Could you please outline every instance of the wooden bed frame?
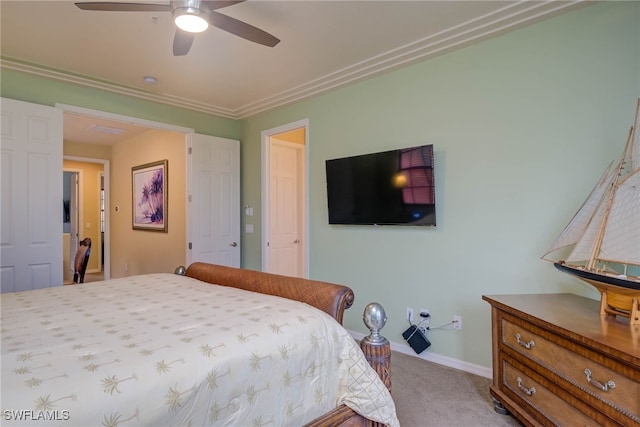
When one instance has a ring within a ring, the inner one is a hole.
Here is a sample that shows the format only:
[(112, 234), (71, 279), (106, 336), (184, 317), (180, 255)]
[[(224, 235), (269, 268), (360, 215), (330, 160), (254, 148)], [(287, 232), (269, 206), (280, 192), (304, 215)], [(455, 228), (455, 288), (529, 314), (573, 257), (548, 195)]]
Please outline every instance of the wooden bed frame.
[[(346, 286), (308, 279), (298, 278), (204, 263), (197, 262), (190, 265), (186, 270), (186, 276), (209, 283), (232, 287), (286, 298), (306, 303), (328, 313), (342, 325), (344, 310), (352, 306), (354, 299), (354, 292)], [(310, 427), (332, 427), (337, 426), (346, 427), (357, 426), (380, 427), (384, 425), (362, 417), (346, 405), (343, 404), (306, 425)], [(369, 362), (381, 378), (391, 392), (390, 357), (390, 343), (384, 338), (383, 342), (373, 343), (365, 339), (360, 342), (360, 346)]]

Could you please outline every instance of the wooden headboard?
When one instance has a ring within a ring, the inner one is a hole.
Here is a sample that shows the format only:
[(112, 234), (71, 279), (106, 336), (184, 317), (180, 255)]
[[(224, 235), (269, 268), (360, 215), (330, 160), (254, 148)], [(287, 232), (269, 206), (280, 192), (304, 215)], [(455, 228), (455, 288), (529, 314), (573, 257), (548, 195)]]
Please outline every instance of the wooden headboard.
[(285, 276), (245, 269), (241, 269), (206, 263), (197, 262), (190, 265), (186, 271), (186, 276), (209, 283), (232, 287), (286, 298), (306, 303), (319, 309), (329, 314), (342, 324), (344, 310), (352, 306), (354, 299), (354, 294), (350, 287), (321, 281)]

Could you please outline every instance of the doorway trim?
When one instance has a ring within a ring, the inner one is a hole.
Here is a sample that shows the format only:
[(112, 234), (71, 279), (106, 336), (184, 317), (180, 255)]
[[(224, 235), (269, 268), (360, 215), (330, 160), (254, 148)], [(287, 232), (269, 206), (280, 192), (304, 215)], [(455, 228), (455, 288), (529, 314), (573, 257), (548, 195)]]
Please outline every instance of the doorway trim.
[[(109, 181), (110, 173), (110, 161), (106, 159), (101, 159), (71, 156), (63, 156), (63, 160), (75, 161), (77, 162), (102, 164), (103, 168), (104, 179), (105, 207), (109, 206), (110, 192), (110, 185)], [(104, 247), (102, 255), (104, 258), (104, 266), (103, 268), (104, 280), (110, 279), (110, 222), (109, 215), (105, 215)], [(84, 224), (83, 219), (83, 215), (84, 213), (82, 207), (79, 207), (78, 230)], [(67, 169), (63, 167), (63, 171), (78, 172), (82, 177), (82, 171), (71, 168)], [(79, 193), (82, 194), (86, 190), (83, 186), (82, 180), (79, 181)]]
[[(176, 132), (184, 134), (185, 151), (190, 147), (191, 135), (196, 131), (193, 129), (129, 116), (65, 104), (60, 103), (56, 103), (55, 107), (62, 110), (64, 116), (64, 113), (72, 113), (107, 120), (119, 121), (149, 128)], [(105, 210), (107, 214), (110, 210), (109, 171), (109, 160), (103, 159), (90, 158), (67, 156), (62, 155), (64, 159), (99, 163), (106, 162), (105, 168)], [(111, 233), (109, 215), (105, 214), (105, 231), (104, 242), (104, 280), (110, 279), (110, 235)], [(186, 184), (186, 194), (191, 194), (190, 180), (191, 166), (188, 155), (186, 158), (186, 171), (187, 175)], [(190, 240), (190, 231), (188, 223), (187, 225), (185, 247), (188, 254), (188, 243)], [(188, 218), (188, 205), (185, 212), (185, 218)]]
[(64, 113), (73, 113), (86, 116), (94, 117), (106, 120), (110, 120), (123, 122), (133, 124), (138, 126), (156, 129), (172, 131), (187, 134), (193, 133), (194, 129), (143, 119), (135, 117), (86, 108), (66, 104), (56, 103), (54, 107), (62, 109)]
[(308, 228), (309, 224), (308, 211), (309, 213), (308, 191), (309, 179), (308, 181), (309, 158), (309, 119), (303, 119), (298, 121), (293, 122), (269, 129), (265, 130), (261, 132), (261, 157), (262, 173), (261, 180), (262, 184), (261, 199), (262, 232), (261, 241), (261, 269), (265, 272), (270, 260), (269, 255), (270, 217), (270, 178), (271, 174), (270, 163), (271, 146), (273, 137), (279, 134), (298, 129), (304, 128), (305, 138), (303, 149), (304, 164), (303, 181), (303, 194), (306, 196), (298, 202), (301, 209), (302, 224), (301, 229), (301, 238), (303, 245), (302, 253), (303, 255), (303, 277), (309, 278), (309, 235)]

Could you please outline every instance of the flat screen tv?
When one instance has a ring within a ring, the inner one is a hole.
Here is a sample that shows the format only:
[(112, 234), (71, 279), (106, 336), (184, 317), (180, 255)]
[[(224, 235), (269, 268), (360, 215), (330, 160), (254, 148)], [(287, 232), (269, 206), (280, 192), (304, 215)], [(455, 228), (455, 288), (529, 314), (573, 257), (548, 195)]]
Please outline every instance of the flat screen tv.
[(381, 152), (327, 160), (326, 167), (329, 224), (390, 225), (421, 226), (436, 226), (436, 216), (433, 145), (424, 145)]

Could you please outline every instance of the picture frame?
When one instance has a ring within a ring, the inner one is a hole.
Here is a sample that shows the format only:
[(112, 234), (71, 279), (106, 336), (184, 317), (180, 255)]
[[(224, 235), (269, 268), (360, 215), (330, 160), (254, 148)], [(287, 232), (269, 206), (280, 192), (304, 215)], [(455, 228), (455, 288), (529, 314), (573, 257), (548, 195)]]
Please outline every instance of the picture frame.
[(132, 167), (132, 228), (138, 230), (143, 230), (164, 232), (168, 232), (168, 159), (162, 160)]

